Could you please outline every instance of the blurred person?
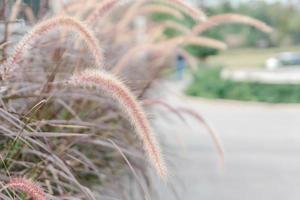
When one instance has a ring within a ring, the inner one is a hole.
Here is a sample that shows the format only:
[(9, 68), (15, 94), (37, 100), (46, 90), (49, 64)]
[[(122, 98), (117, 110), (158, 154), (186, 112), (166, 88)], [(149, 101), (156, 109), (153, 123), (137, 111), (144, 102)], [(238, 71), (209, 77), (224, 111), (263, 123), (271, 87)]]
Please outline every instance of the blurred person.
[(176, 58), (176, 79), (178, 80), (182, 80), (183, 78), (184, 73), (186, 66), (186, 61), (183, 55), (179, 53), (177, 53)]

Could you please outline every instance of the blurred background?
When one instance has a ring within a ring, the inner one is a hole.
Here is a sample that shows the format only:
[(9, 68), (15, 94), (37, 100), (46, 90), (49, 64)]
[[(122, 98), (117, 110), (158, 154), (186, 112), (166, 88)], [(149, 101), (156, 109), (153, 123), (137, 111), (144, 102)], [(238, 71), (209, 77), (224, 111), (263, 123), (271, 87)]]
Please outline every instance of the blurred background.
[[(300, 183), (300, 164), (299, 153), (300, 137), (299, 133), (300, 115), (300, 90), (300, 50), (299, 46), (300, 32), (300, 1), (294, 0), (223, 0), (194, 0), (194, 4), (200, 6), (208, 16), (226, 13), (238, 13), (253, 17), (266, 23), (274, 29), (272, 33), (264, 33), (252, 27), (239, 24), (225, 24), (206, 31), (204, 35), (222, 40), (228, 45), (228, 49), (223, 51), (207, 48), (198, 48), (194, 46), (188, 46), (186, 50), (199, 59), (198, 69), (196, 73), (186, 75), (181, 87), (186, 94), (197, 98), (184, 98), (182, 106), (187, 104), (206, 118), (218, 134), (225, 150), (225, 160), (224, 165), (220, 164), (208, 149), (209, 140), (201, 139), (201, 145), (198, 147), (199, 131), (195, 130), (182, 132), (176, 128), (167, 130), (190, 136), (182, 136), (181, 142), (186, 144), (186, 152), (182, 153), (180, 165), (177, 170), (179, 183), (180, 177), (184, 178), (185, 187), (181, 191), (181, 199), (195, 200), (200, 199), (248, 200), (255, 199), (263, 200), (270, 199), (290, 199), (295, 200), (300, 197), (300, 193), (297, 188)], [(190, 127), (197, 127), (196, 122)]]
[[(260, 24), (254, 25), (245, 19), (236, 21), (229, 18), (220, 24), (213, 24), (213, 27), (202, 31), (200, 35), (226, 43), (226, 48), (205, 47), (196, 42), (170, 48), (171, 52), (162, 63), (163, 70), (151, 78), (152, 82), (147, 96), (164, 102), (173, 107), (190, 110), (183, 115), (188, 119), (186, 123), (165, 108), (151, 106), (150, 112), (154, 126), (163, 142), (162, 146), (170, 171), (170, 179), (167, 184), (157, 181), (153, 186), (158, 194), (152, 199), (216, 200), (295, 200), (300, 198), (300, 70), (300, 0), (190, 0), (191, 5), (203, 10), (209, 22), (210, 17), (231, 13), (248, 16), (261, 21), (272, 28), (272, 32)], [(1, 51), (3, 59), (10, 51), (10, 46), (6, 47), (6, 43), (14, 43), (33, 25), (51, 13), (58, 13), (64, 8), (60, 0), (24, 0), (13, 20), (7, 18), (15, 1), (0, 0), (0, 46), (4, 45)], [(196, 21), (186, 13), (179, 19), (161, 10), (152, 12), (150, 17), (135, 16), (132, 25), (138, 32), (133, 36), (136, 45), (145, 42), (149, 36), (146, 27), (150, 22), (159, 23), (170, 23), (163, 30), (161, 38), (170, 39), (179, 37), (195, 27)], [(224, 151), (224, 159), (221, 150), (216, 149), (209, 135), (212, 131), (218, 139)], [(10, 23), (12, 36), (8, 42), (5, 33)], [(136, 57), (138, 61), (144, 62), (144, 55)], [(110, 13), (111, 17), (119, 16), (119, 13)], [(139, 75), (131, 74), (134, 79)], [(109, 65), (118, 63), (114, 60)], [(195, 118), (194, 112), (200, 113)]]

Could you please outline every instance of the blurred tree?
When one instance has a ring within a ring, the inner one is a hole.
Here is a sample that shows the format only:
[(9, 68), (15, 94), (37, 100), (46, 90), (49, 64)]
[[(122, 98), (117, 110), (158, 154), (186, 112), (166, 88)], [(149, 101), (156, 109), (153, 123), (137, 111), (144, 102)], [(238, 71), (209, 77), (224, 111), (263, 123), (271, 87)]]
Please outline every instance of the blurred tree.
[(285, 3), (273, 2), (275, 3), (268, 3), (264, 1), (251, 1), (232, 5), (231, 1), (223, 1), (223, 3), (220, 3), (216, 6), (208, 7), (206, 8), (208, 15), (211, 15), (229, 12), (237, 13), (247, 15), (258, 19), (265, 22), (273, 27), (275, 31), (272, 37), (253, 28), (241, 25), (231, 25), (224, 27), (224, 26), (214, 28), (223, 35), (226, 35), (239, 32), (241, 34), (245, 37), (245, 41), (244, 46), (258, 46), (260, 43), (260, 41), (264, 41), (271, 46), (278, 46), (282, 44), (300, 44), (300, 22), (299, 24), (300, 16), (300, 10), (299, 3), (297, 7), (295, 2)]

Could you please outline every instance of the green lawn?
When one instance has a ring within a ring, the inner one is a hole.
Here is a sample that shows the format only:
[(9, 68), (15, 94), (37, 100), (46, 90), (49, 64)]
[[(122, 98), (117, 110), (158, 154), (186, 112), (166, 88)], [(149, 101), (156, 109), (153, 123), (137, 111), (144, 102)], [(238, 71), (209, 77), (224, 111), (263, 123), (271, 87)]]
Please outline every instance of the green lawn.
[(215, 65), (219, 65), (230, 68), (248, 68), (263, 67), (266, 60), (267, 59), (277, 54), (278, 53), (288, 51), (299, 51), (299, 47), (283, 47), (279, 48), (257, 49), (244, 48), (246, 49), (229, 49), (220, 53), (219, 55), (210, 57), (208, 61), (209, 64)]
[(236, 81), (221, 79), (220, 74), (221, 68), (204, 68), (198, 70), (198, 72), (194, 74), (192, 83), (186, 88), (186, 94), (193, 96), (198, 96), (208, 98), (230, 99), (246, 101), (258, 101), (272, 103), (300, 103), (300, 85), (292, 84), (268, 84), (253, 82), (236, 82)]

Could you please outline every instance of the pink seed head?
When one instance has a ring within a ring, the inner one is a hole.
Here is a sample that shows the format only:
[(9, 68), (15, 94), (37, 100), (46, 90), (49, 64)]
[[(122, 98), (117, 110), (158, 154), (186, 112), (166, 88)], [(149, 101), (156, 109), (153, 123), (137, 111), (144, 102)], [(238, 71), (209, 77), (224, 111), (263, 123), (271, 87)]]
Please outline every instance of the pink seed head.
[(45, 194), (43, 190), (41, 188), (31, 181), (27, 179), (23, 178), (12, 178), (8, 184), (7, 185), (8, 188), (13, 188), (11, 189), (19, 190), (25, 193), (30, 196), (33, 200), (46, 200)]

